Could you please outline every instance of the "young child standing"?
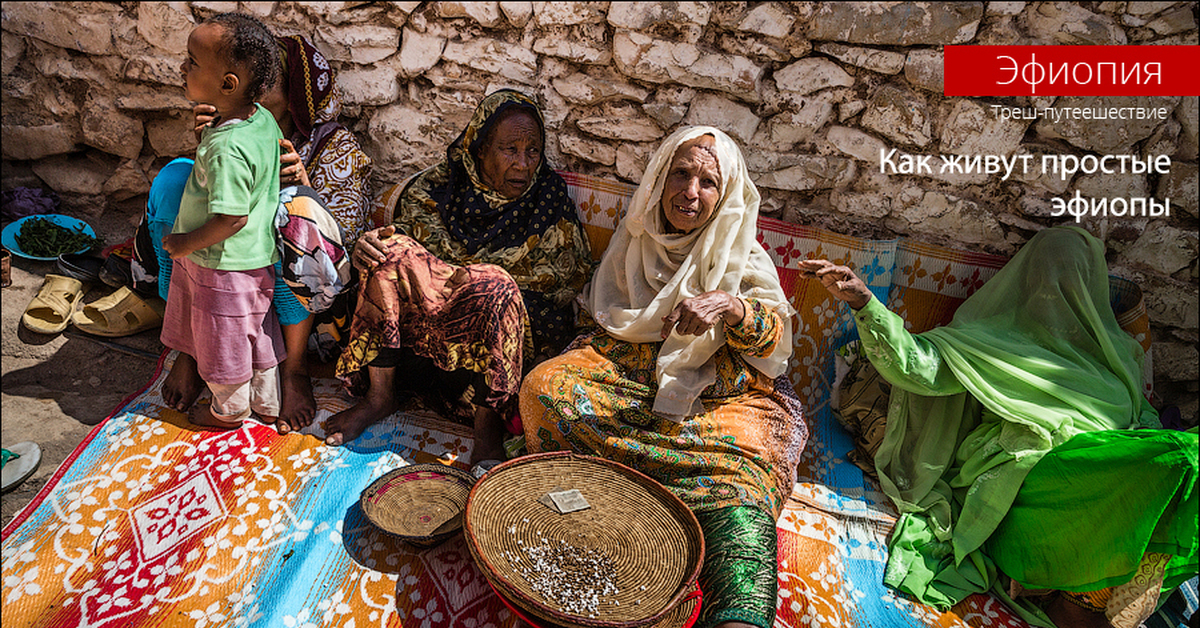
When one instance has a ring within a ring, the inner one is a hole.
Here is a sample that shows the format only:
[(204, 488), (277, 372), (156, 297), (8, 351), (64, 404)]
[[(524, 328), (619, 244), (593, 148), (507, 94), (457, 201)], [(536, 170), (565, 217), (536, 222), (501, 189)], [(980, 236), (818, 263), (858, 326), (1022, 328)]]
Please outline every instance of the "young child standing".
[(261, 22), (245, 14), (228, 13), (215, 16), (196, 27), (188, 37), (187, 59), (181, 67), (189, 100), (214, 106), (217, 113), (212, 125), (204, 130), (171, 234), (163, 238), (164, 248), (175, 262), (161, 337), (163, 344), (195, 358), (199, 374), (212, 392), (212, 405), (194, 405), (189, 418), (194, 424), (233, 429), (253, 412), (269, 421), (279, 415), (279, 377), (276, 366), (286, 357), (280, 327), (271, 305), (274, 288), (273, 264), (278, 260), (274, 224), (280, 188), (280, 129), (270, 112), (255, 102), (278, 78), (280, 62), (276, 40)]

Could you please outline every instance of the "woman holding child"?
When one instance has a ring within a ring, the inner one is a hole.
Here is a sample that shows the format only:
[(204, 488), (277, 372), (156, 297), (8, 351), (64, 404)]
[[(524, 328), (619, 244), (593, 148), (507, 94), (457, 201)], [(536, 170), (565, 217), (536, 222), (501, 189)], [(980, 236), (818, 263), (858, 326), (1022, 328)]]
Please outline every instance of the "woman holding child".
[(503, 417), (512, 414), (524, 366), (537, 358), (556, 354), (574, 334), (572, 302), (591, 271), (590, 251), (565, 184), (544, 159), (545, 129), (541, 112), (530, 98), (513, 90), (500, 90), (484, 98), (466, 127), (448, 149), (446, 159), (385, 194), (382, 201), (394, 216), (393, 224), (365, 234), (354, 249), (353, 262), (364, 275), (347, 347), (339, 360), (336, 373), (365, 398), (354, 407), (334, 415), (324, 427), (331, 445), (352, 441), (370, 425), (398, 409), (402, 391), (420, 391), (447, 415), (475, 427), (474, 461), (502, 458)]
[[(304, 185), (313, 188), (341, 227), (348, 247), (367, 228), (372, 205), (370, 186), (371, 160), (362, 150), (354, 134), (337, 122), (342, 107), (333, 72), (325, 58), (308, 40), (300, 36), (276, 37), (281, 72), (258, 98), (277, 123), (282, 133), (279, 184), (283, 186)], [(314, 420), (315, 407), (307, 365), (309, 338), (315, 327), (318, 350), (324, 354), (335, 354), (338, 342), (344, 343), (353, 293), (347, 292), (326, 314), (310, 315), (277, 275), (273, 305), (280, 321), (287, 356), (281, 364), (281, 412), (277, 427), (282, 434), (304, 428)], [(135, 262), (135, 278), (156, 280), (161, 297), (167, 297), (173, 263), (160, 246), (162, 237), (170, 231), (177, 215), (184, 185), (192, 170), (191, 159), (178, 159), (166, 165), (153, 182), (147, 209), (148, 243), (155, 247), (155, 255), (139, 255)], [(168, 405), (182, 411), (189, 410), (204, 387), (193, 356), (181, 352), (164, 383), (164, 397)], [(197, 139), (214, 120), (218, 110), (208, 101), (195, 106)]]
[(705, 534), (706, 554), (700, 577), (704, 598), (699, 626), (772, 626), (777, 593), (777, 541), (775, 524), (794, 483), (794, 474), (808, 434), (800, 403), (785, 373), (791, 352), (791, 309), (770, 258), (756, 238), (760, 195), (750, 179), (740, 150), (726, 134), (712, 127), (685, 127), (670, 135), (653, 155), (631, 203), (582, 298), (596, 326), (576, 340), (565, 354), (542, 363), (525, 378), (520, 397), (525, 434), (530, 451), (569, 449), (623, 463), (651, 476), (681, 498), (696, 513)]

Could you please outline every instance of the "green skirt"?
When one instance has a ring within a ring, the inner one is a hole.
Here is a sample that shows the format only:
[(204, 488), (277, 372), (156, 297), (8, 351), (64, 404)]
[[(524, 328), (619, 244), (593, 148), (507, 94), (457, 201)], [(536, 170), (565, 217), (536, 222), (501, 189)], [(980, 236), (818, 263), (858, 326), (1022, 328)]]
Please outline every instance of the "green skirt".
[(703, 596), (701, 613), (695, 628), (710, 628), (726, 621), (738, 621), (763, 628), (771, 628), (775, 619), (777, 596), (777, 533), (775, 521), (770, 514), (760, 508), (737, 506), (695, 513), (704, 533), (706, 551), (699, 582)]
[(1149, 552), (1171, 555), (1164, 577), (1164, 590), (1171, 590), (1198, 573), (1198, 522), (1200, 518), (1200, 493), (1198, 489), (1200, 440), (1194, 427), (1189, 433), (1170, 430), (1116, 430), (1081, 433), (1052, 450), (1035, 465), (1026, 478), (1009, 512), (984, 546), (999, 570), (1026, 588), (1084, 592), (1124, 584), (1133, 577), (1143, 556)]

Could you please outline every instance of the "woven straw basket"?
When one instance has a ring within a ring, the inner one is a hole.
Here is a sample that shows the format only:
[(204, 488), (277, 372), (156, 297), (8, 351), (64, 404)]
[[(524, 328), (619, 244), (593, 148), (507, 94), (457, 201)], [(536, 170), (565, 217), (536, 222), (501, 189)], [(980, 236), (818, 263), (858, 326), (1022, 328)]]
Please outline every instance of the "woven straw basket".
[[(704, 553), (703, 535), (695, 516), (679, 499), (649, 477), (623, 465), (602, 459), (563, 452), (552, 452), (517, 458), (491, 470), (476, 483), (468, 501), (464, 525), (468, 548), (484, 576), (505, 601), (539, 625), (605, 628), (678, 628), (694, 621), (699, 601), (696, 584)], [(549, 492), (578, 490), (590, 507), (563, 515), (538, 500)]]
[(389, 472), (372, 483), (360, 495), (360, 504), (364, 515), (377, 527), (415, 546), (425, 548), (436, 546), (454, 535), (462, 527), (463, 513), (475, 478), (467, 472), (441, 464), (417, 464), (399, 468)]

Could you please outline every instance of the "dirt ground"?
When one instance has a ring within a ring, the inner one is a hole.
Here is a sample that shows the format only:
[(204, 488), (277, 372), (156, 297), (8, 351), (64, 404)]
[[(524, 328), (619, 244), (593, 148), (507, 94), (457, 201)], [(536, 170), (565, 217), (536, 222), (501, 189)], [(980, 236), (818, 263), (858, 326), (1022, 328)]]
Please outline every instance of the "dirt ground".
[[(17, 513), (31, 501), (63, 462), (96, 425), (106, 417), (127, 397), (147, 384), (155, 371), (158, 357), (162, 352), (158, 328), (124, 338), (104, 339), (88, 336), (70, 328), (63, 334), (48, 336), (31, 332), (20, 325), (21, 314), (40, 287), (45, 275), (55, 271), (54, 263), (30, 260), (12, 256), (12, 285), (2, 289), (2, 307), (0, 311), (0, 356), (0, 431), (4, 448), (21, 440), (39, 443), (43, 453), (42, 463), (32, 477), (0, 498), (1, 525), (7, 525)], [(97, 282), (85, 296), (85, 304), (111, 293), (114, 289)]]

